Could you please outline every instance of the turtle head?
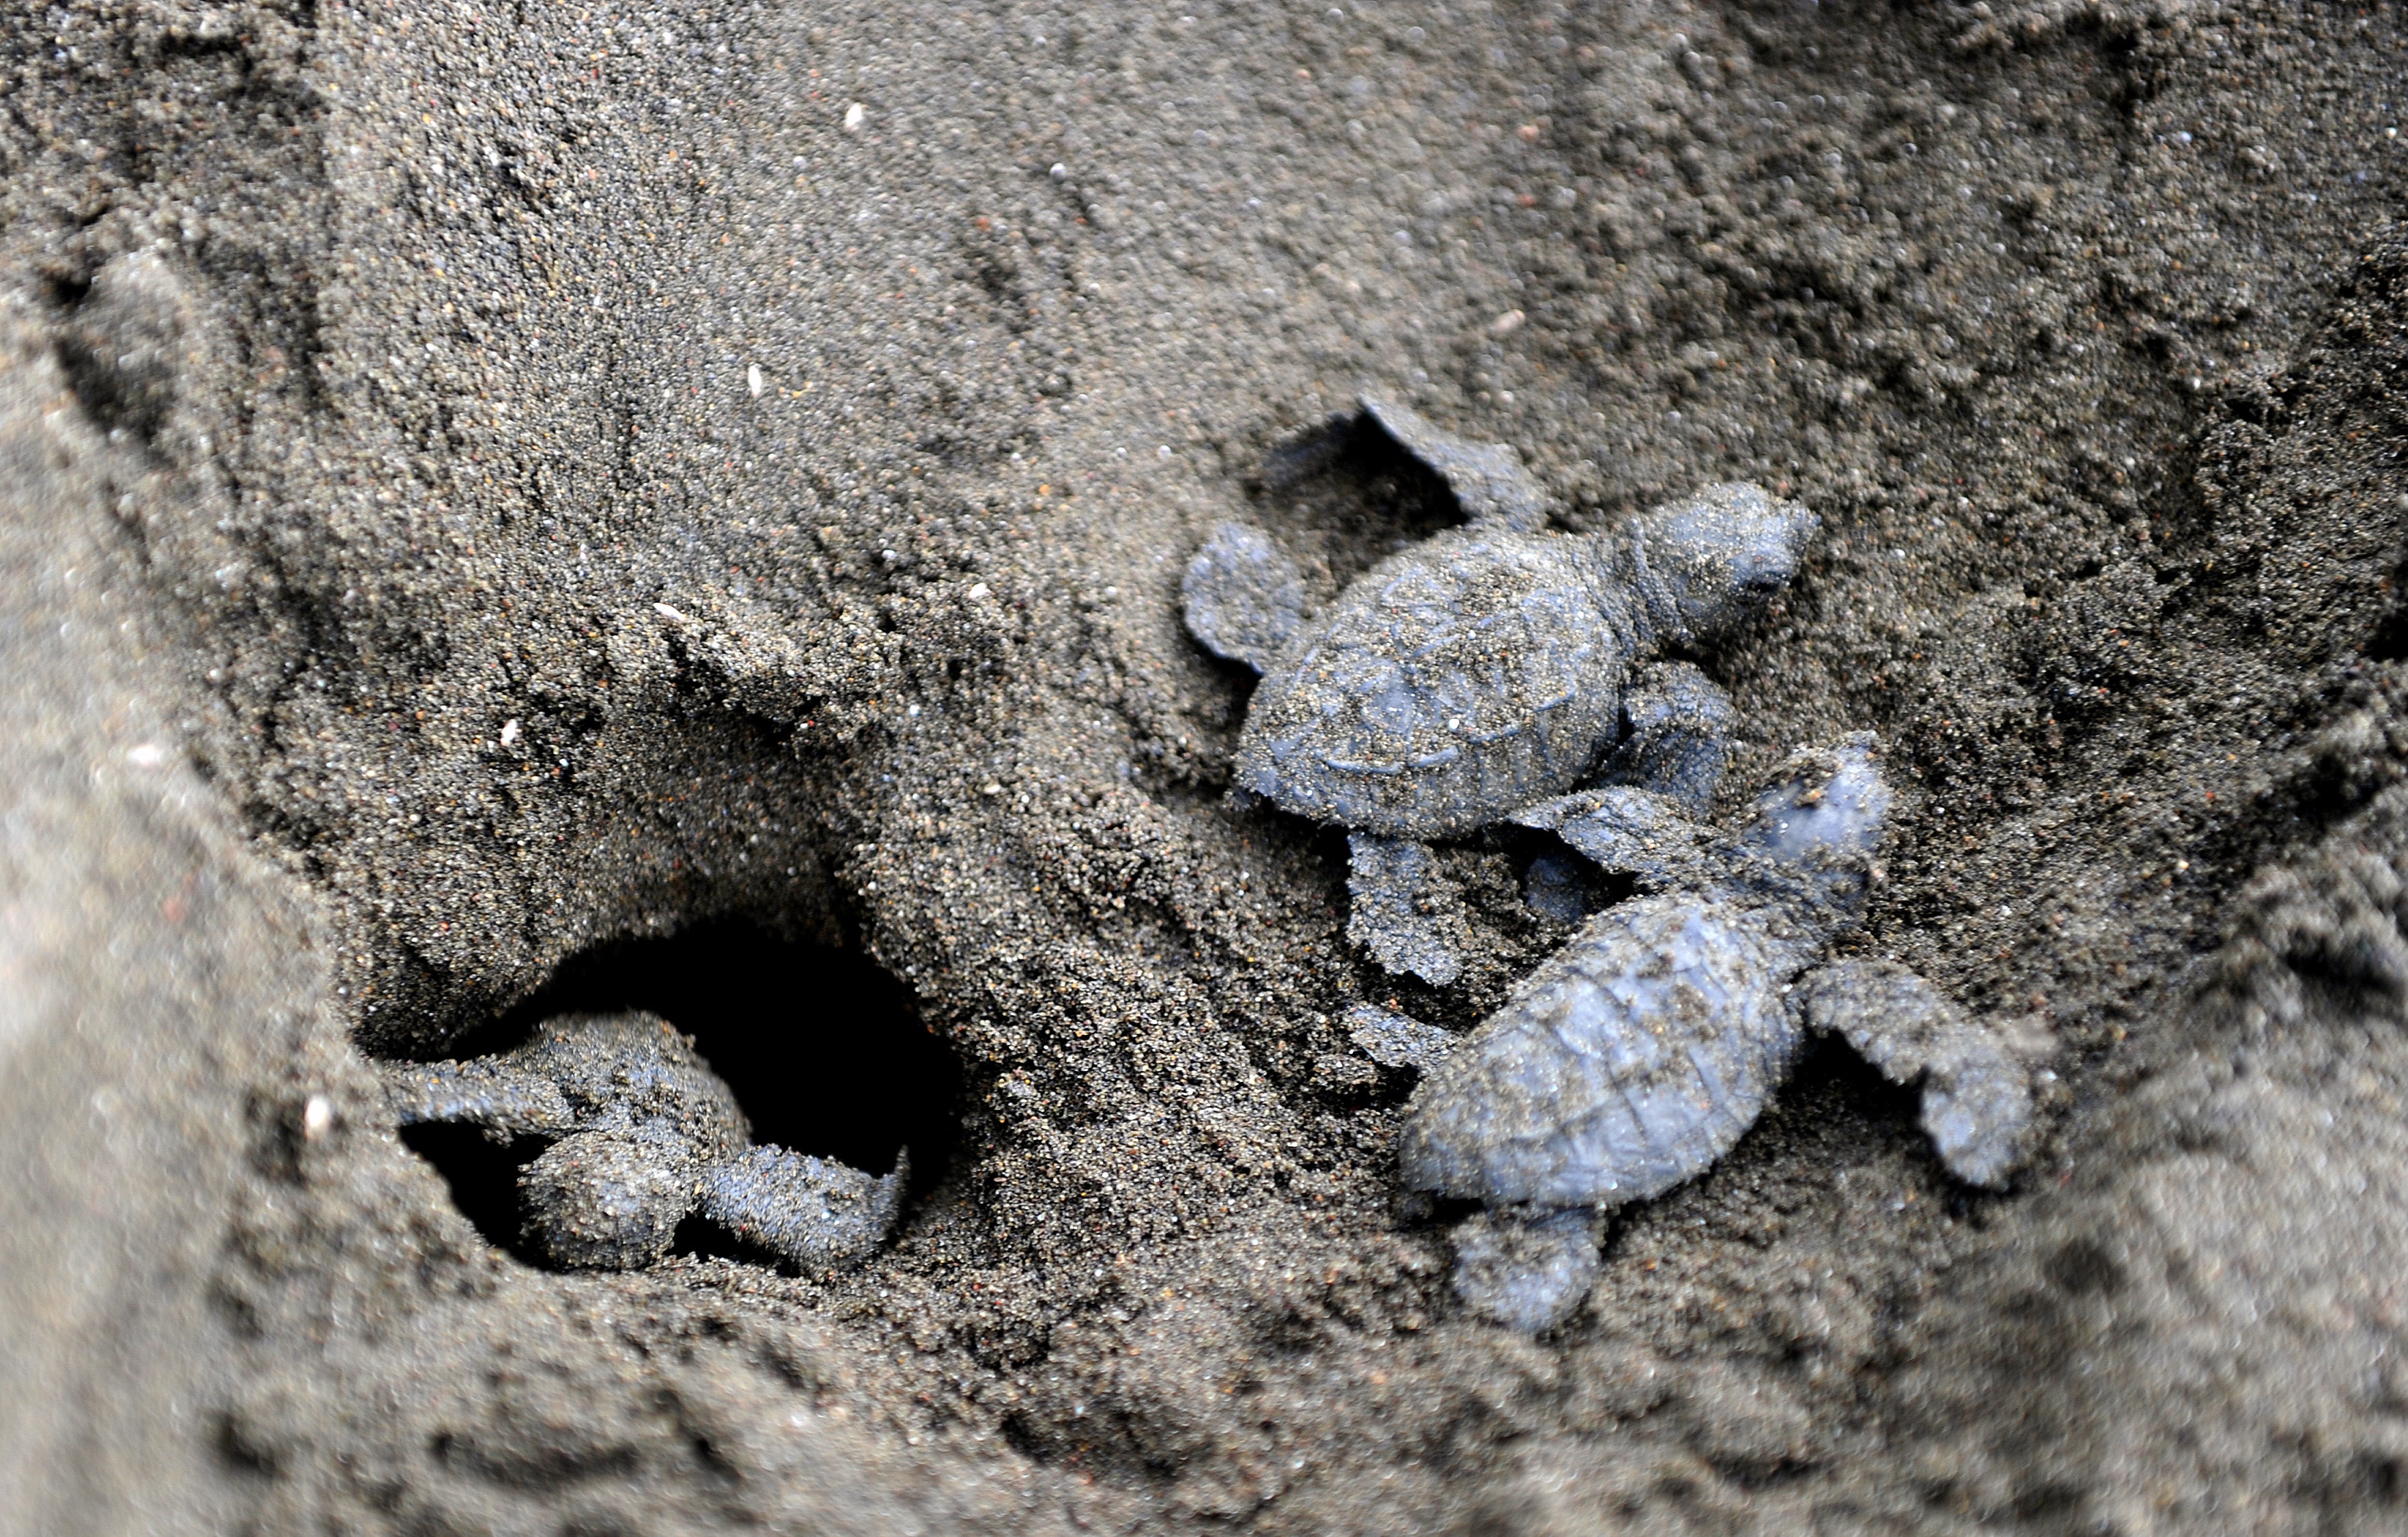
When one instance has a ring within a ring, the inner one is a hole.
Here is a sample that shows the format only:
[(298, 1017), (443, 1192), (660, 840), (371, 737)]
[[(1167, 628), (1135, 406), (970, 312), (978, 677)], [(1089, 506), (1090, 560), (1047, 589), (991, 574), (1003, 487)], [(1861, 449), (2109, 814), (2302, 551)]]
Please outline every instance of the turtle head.
[(1756, 868), (1742, 880), (1801, 900), (1794, 914), (1832, 927), (1847, 927), (1860, 914), (1875, 874), (1875, 855), (1883, 839), (1895, 797), (1882, 771), (1880, 745), (1872, 733), (1860, 731), (1826, 747), (1798, 753), (1781, 766), (1770, 787), (1756, 798), (1735, 840)]
[(1755, 483), (1730, 482), (1707, 487), (1692, 498), (1641, 514), (1632, 524), (1631, 539), (1640, 589), (1655, 625), (1670, 638), (1688, 643), (1711, 641), (1759, 611), (1791, 579), (1820, 520), (1799, 504), (1777, 500)]
[(1756, 799), (1741, 841), (1764, 855), (1792, 865), (1870, 856), (1882, 840), (1894, 797), (1881, 770), (1879, 742), (1871, 732), (1857, 732), (1827, 747), (1799, 752), (1778, 768), (1773, 784)]

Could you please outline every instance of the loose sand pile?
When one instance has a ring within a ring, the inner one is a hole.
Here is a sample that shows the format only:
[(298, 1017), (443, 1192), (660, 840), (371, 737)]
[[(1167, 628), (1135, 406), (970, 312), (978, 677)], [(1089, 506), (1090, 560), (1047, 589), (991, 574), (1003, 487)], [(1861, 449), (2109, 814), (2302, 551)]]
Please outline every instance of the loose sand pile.
[[(1843, 3), (1108, 7), (76, 0), (0, 17), (0, 1526), (29, 1531), (1182, 1530), (2378, 1530), (2408, 1498), (2408, 619), (2397, 603), (2408, 470), (2408, 243), (2395, 223), (2408, 58), (2398, 7)], [(1617, 1219), (1601, 1283), (1569, 1326), (1533, 1343), (1463, 1319), (1447, 1294), (1445, 1230), (1398, 1211), (1393, 1147), (1406, 1082), (1369, 1069), (1342, 1020), (1363, 999), (1468, 1028), (1569, 931), (1520, 899), (1528, 845), (1498, 835), (1449, 849), (1470, 962), (1448, 988), (1399, 985), (1346, 945), (1343, 839), (1222, 795), (1249, 683), (1179, 630), (1176, 579), (1206, 528), (1234, 513), (1280, 528), (1324, 592), (1455, 514), (1426, 475), (1331, 423), (1366, 386), (1524, 454), (1582, 530), (1713, 479), (1755, 478), (1814, 507), (1826, 531), (1779, 610), (1704, 664), (1742, 709), (1735, 796), (1792, 746), (1870, 727), (1890, 742), (1906, 813), (1862, 944), (2049, 1051), (2045, 1145), (2006, 1195), (1953, 1185), (1897, 1092), (1842, 1051), (1812, 1056), (1758, 1128), (1707, 1178)], [(881, 1171), (911, 1144), (914, 1204), (892, 1249), (849, 1274), (786, 1275), (702, 1241), (653, 1271), (562, 1275), (516, 1256), (507, 1151), (394, 1130), (370, 1059), (483, 1050), (568, 1006), (655, 1009), (696, 1033), (765, 1134)]]

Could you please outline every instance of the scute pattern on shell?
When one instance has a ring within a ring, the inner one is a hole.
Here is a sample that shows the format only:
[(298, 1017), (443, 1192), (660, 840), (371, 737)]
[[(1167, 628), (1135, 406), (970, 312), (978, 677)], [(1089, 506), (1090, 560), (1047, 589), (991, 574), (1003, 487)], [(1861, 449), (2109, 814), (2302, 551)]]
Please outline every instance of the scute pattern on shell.
[(1487, 1202), (1570, 1208), (1647, 1199), (1709, 1168), (1754, 1124), (1796, 1049), (1799, 1027), (1783, 1002), (1777, 984), (1811, 958), (1762, 911), (1689, 897), (1641, 898), (1597, 915), (1424, 1084), (1404, 1129), (1402, 1171), (1407, 1187)]
[(1289, 653), (1254, 696), (1239, 748), (1236, 783), (1303, 815), (1394, 837), (1459, 836), (1578, 782), (1616, 731), (1623, 680), (1638, 644), (1629, 601), (1596, 577), (1584, 542), (1562, 537), (1466, 528), (1449, 530), (1391, 558), (1348, 589), (1304, 651)]

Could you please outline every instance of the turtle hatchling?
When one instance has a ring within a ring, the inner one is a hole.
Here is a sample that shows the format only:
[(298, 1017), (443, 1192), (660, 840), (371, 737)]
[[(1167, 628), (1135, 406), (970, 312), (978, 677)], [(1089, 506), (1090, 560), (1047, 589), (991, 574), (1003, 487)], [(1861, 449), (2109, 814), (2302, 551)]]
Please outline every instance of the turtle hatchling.
[(518, 1182), (526, 1240), (551, 1262), (569, 1269), (633, 1269), (655, 1263), (668, 1252), (681, 1221), (696, 1213), (735, 1236), (802, 1269), (818, 1271), (852, 1263), (873, 1252), (894, 1228), (908, 1177), (908, 1153), (885, 1177), (751, 1141), (749, 1124), (729, 1089), (696, 1052), (693, 1040), (649, 1013), (560, 1016), (538, 1024), (530, 1041), (508, 1053), (460, 1060), (383, 1066), (386, 1092), (399, 1124), (451, 1123), (478, 1127), (498, 1142), (534, 1137), (550, 1144), (524, 1168)]
[(1409, 1105), (1400, 1143), (1405, 1189), (1484, 1206), (1456, 1230), (1456, 1292), (1472, 1312), (1532, 1333), (1568, 1317), (1598, 1273), (1601, 1214), (1616, 1205), (1651, 1198), (1711, 1168), (1755, 1122), (1811, 1029), (1839, 1034), (1896, 1083), (1921, 1085), (1922, 1124), (1947, 1170), (1971, 1185), (2002, 1185), (2017, 1162), (2032, 1112), (2026, 1057), (2000, 1034), (1969, 1021), (1921, 979), (1895, 965), (1852, 959), (1815, 969), (1832, 944), (1858, 922), (1891, 799), (1872, 737), (1860, 735), (1790, 760), (1733, 834), (1695, 823), (1671, 797), (1626, 785), (1589, 790), (1526, 809), (1515, 820), (1555, 833), (1577, 852), (1634, 878), (1641, 895), (1598, 913), (1426, 1077)]
[(1598, 535), (1545, 533), (1547, 497), (1509, 445), (1471, 445), (1446, 435), (1400, 404), (1366, 395), (1363, 416), (1446, 481), (1469, 521), (1383, 559), (1318, 613), (1307, 614), (1305, 584), (1294, 561), (1259, 528), (1224, 523), (1191, 562), (1182, 586), (1186, 626), (1208, 650), (1262, 672), (1239, 743), (1234, 783), (1290, 812), (1350, 829), (1350, 932), (1383, 966), (1443, 985), (1459, 975), (1460, 958), (1426, 915), (1443, 879), (1423, 840), (1461, 836), (1582, 783), (1593, 774), (1668, 794), (1702, 814), (1726, 759), (1731, 708), (1723, 692), (1688, 663), (1647, 661), (1665, 645), (1704, 646), (1745, 621), (1791, 579), (1817, 520), (1752, 484), (1718, 484)]

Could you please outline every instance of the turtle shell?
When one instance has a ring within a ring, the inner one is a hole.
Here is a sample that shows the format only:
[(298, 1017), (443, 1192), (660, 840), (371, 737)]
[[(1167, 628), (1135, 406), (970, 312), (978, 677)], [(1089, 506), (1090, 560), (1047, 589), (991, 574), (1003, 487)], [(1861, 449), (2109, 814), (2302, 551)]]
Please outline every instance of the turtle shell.
[(1577, 783), (1616, 734), (1622, 688), (1637, 647), (1631, 605), (1601, 573), (1591, 539), (1468, 527), (1448, 530), (1384, 561), (1350, 586), (1323, 619), (1294, 639), (1269, 668), (1252, 703), (1238, 752), (1236, 783), (1304, 816), (1391, 836), (1419, 839), (1460, 835)]
[(1400, 1152), (1406, 1187), (1497, 1204), (1526, 1202), (1542, 1208), (1605, 1207), (1653, 1197), (1711, 1167), (1751, 1127), (1791, 1063), (1801, 1032), (1780, 990), (1809, 958), (1765, 912), (1692, 897), (1641, 898), (1599, 914), (1426, 1080), (1408, 1111)]

